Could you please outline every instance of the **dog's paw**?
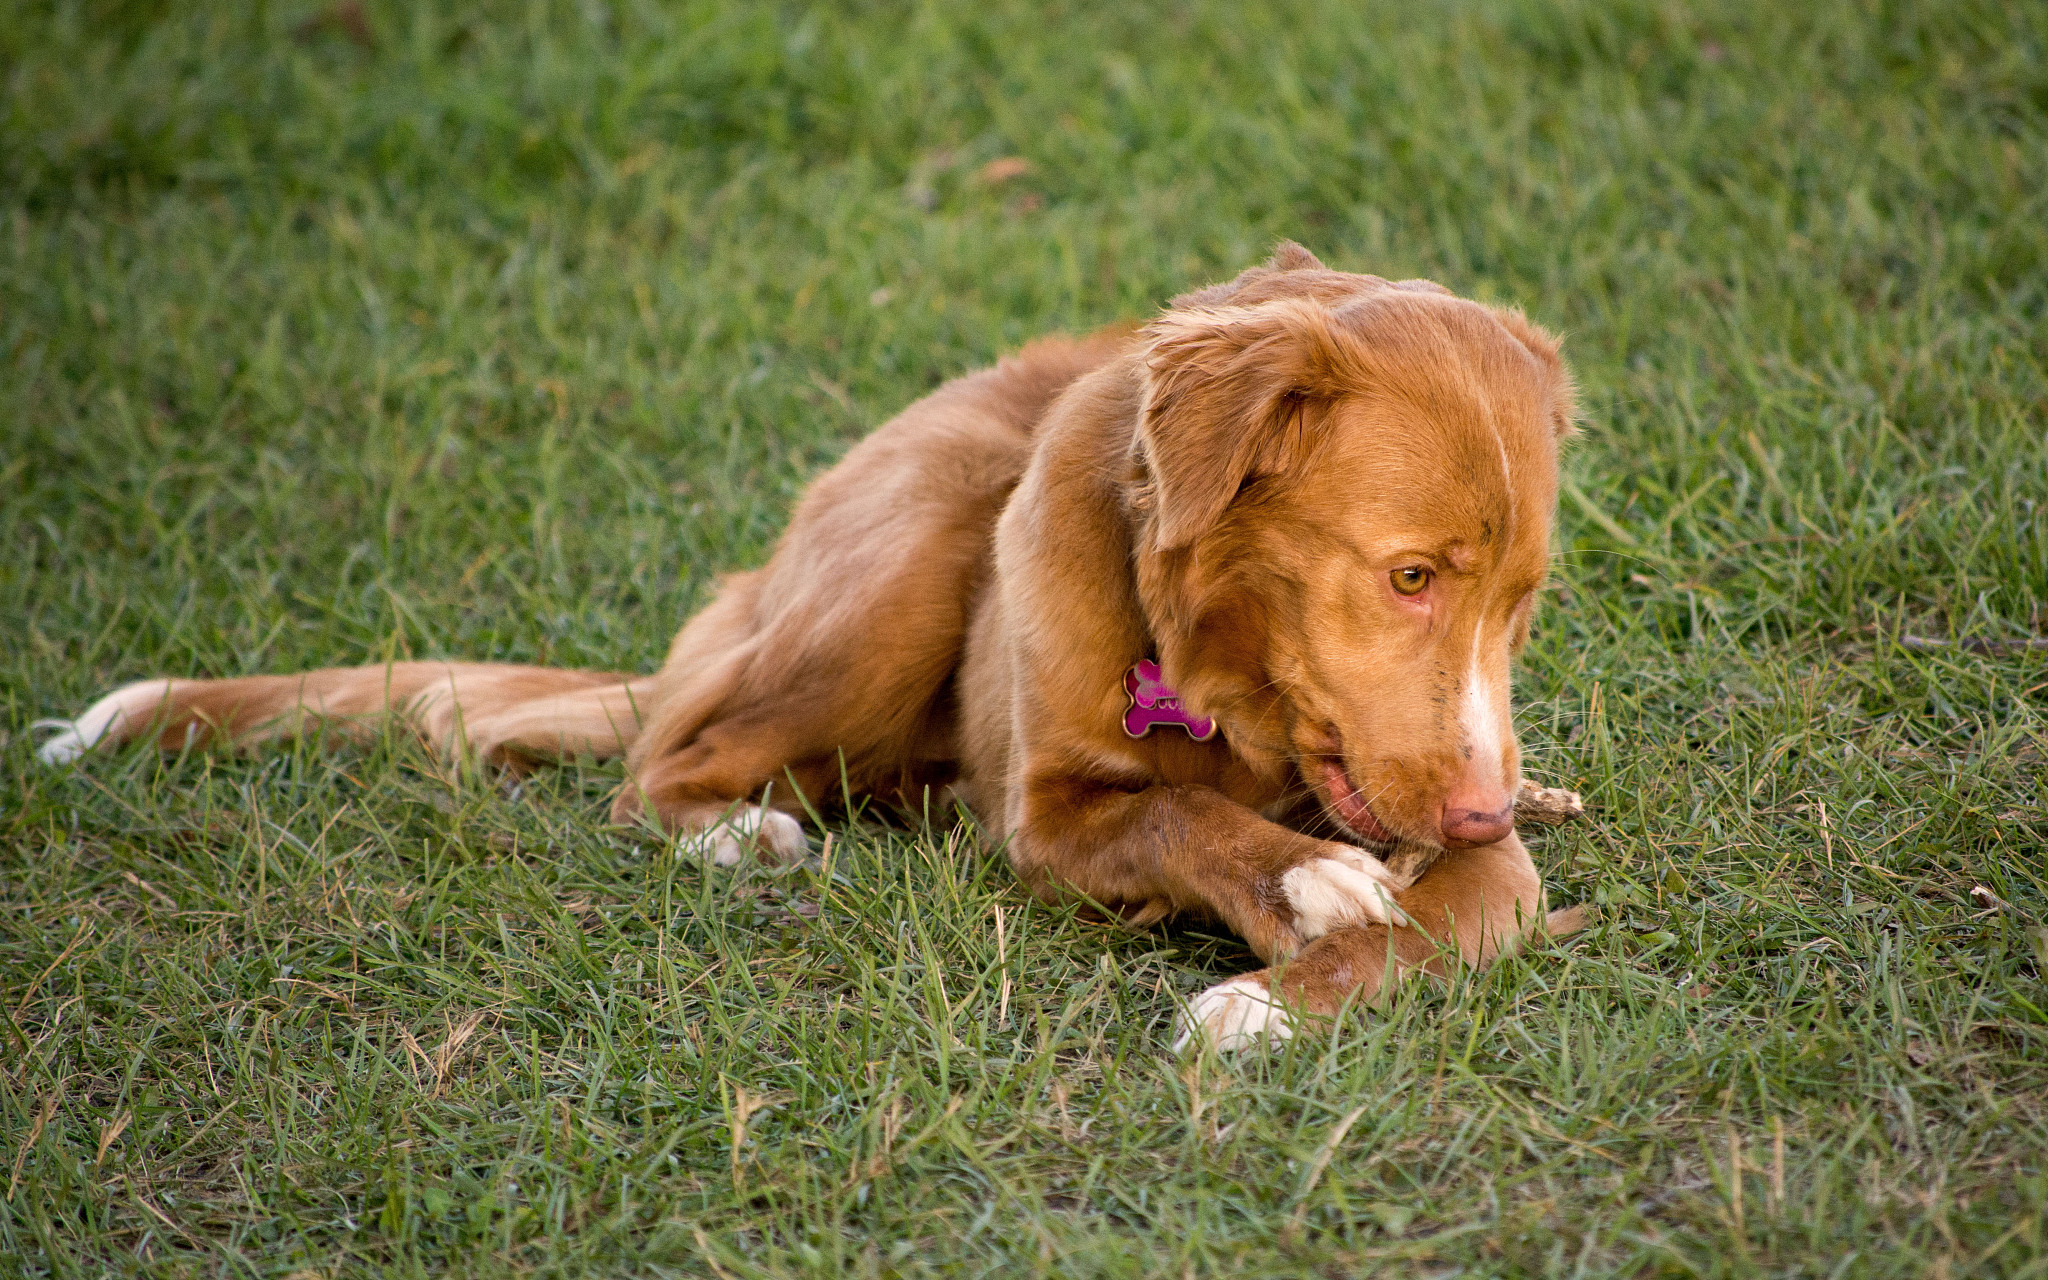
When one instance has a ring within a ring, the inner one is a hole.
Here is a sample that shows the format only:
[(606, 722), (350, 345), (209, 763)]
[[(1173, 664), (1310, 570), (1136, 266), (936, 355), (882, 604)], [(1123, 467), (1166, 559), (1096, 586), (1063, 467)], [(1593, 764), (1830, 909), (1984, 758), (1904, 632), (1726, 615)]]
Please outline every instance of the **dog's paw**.
[(1334, 843), (1325, 846), (1326, 853), (1288, 870), (1279, 881), (1286, 901), (1293, 914), (1292, 928), (1304, 943), (1339, 928), (1370, 923), (1401, 924), (1408, 920), (1393, 900), (1401, 882), (1375, 857), (1349, 845)]
[(1581, 904), (1548, 912), (1542, 930), (1555, 939), (1581, 931), (1593, 923), (1596, 916), (1595, 910), (1591, 904)]
[(1262, 1035), (1277, 1041), (1287, 1039), (1293, 1034), (1293, 1019), (1284, 1006), (1274, 1000), (1262, 978), (1255, 975), (1228, 980), (1203, 991), (1182, 1014), (1173, 1048), (1179, 1053), (1200, 1037), (1220, 1051), (1244, 1047)]
[(800, 823), (790, 815), (752, 805), (742, 805), (722, 820), (684, 837), (678, 846), (678, 852), (709, 858), (715, 865), (728, 867), (738, 865), (750, 849), (760, 861), (774, 864), (797, 862), (808, 854), (809, 846)]

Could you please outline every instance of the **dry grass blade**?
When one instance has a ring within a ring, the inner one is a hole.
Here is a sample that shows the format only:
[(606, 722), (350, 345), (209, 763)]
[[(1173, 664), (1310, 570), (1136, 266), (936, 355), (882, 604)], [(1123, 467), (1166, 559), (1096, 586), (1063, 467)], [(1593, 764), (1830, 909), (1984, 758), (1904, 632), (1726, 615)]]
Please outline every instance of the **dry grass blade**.
[(460, 1025), (451, 1024), (447, 1035), (435, 1052), (434, 1069), (437, 1094), (444, 1087), (450, 1070), (464, 1046), (474, 1034), (487, 1016), (486, 1012), (476, 1012), (466, 1017)]
[(1305, 1220), (1309, 1199), (1340, 1145), (1352, 1126), (1368, 1110), (1368, 1105), (1360, 1105), (1344, 1115), (1332, 1129), (1315, 1156), (1300, 1191), (1296, 1197), (1296, 1207), (1289, 1221), (1289, 1231), (1298, 1234)]
[(93, 1163), (95, 1170), (103, 1164), (110, 1147), (129, 1126), (134, 1118), (132, 1111), (123, 1111), (117, 1118), (103, 1125)]
[(79, 929), (60, 954), (31, 981), (25, 987), (12, 1019), (18, 1024), (24, 1016), (37, 991), (48, 977), (68, 959), (94, 930), (96, 922), (88, 920)]
[(21, 1144), (11, 1172), (7, 1199), (11, 1203), (19, 1184), (21, 1174), (31, 1153), (49, 1121), (55, 1114), (61, 1100), (59, 1094), (53, 1091), (44, 1101)]

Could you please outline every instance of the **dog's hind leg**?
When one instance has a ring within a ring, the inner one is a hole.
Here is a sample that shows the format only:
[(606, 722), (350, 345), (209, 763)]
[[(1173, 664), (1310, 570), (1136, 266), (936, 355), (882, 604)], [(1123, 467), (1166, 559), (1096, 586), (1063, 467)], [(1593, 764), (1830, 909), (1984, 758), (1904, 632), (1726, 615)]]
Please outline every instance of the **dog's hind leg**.
[[(713, 601), (688, 621), (673, 643), (661, 673), (655, 678), (647, 721), (629, 758), (628, 778), (613, 802), (612, 821), (635, 826), (652, 814), (664, 828), (683, 835), (682, 848), (700, 851), (720, 865), (735, 865), (749, 848), (771, 862), (800, 859), (809, 847), (797, 819), (754, 803), (763, 787), (786, 762), (776, 742), (734, 734), (729, 723), (721, 733), (717, 723), (762, 646), (757, 614), (765, 570), (727, 576)], [(725, 742), (751, 748), (747, 758), (685, 790), (661, 786), (664, 770), (672, 772), (678, 760), (699, 764)]]
[(682, 835), (681, 848), (702, 853), (720, 865), (734, 865), (749, 848), (766, 861), (785, 862), (801, 858), (809, 849), (798, 818), (790, 810), (801, 811), (798, 797), (775, 788), (800, 748), (771, 721), (724, 718), (704, 727), (678, 750), (659, 756), (631, 772), (613, 808), (614, 822), (635, 823), (651, 812), (665, 829)]
[(991, 527), (1029, 458), (1032, 425), (1069, 381), (1109, 358), (1123, 337), (1101, 339), (1037, 344), (997, 368), (957, 380), (905, 410), (812, 484), (766, 568), (727, 580), (717, 599), (679, 635), (660, 678), (658, 709), (633, 749), (615, 817), (633, 822), (650, 813), (671, 830), (704, 831), (706, 821), (768, 846), (782, 839), (774, 812), (801, 812), (789, 776), (861, 791), (949, 773), (958, 745), (951, 693), (969, 622), (992, 573)]
[(848, 784), (859, 794), (883, 776), (899, 776), (915, 755), (930, 706), (945, 684), (945, 670), (912, 661), (899, 647), (860, 644), (861, 635), (825, 634), (844, 651), (831, 657), (804, 652), (821, 638), (801, 620), (756, 635), (711, 660), (698, 678), (679, 683), (632, 754), (629, 777), (614, 808), (614, 820), (631, 824), (650, 814), (670, 831), (703, 833), (698, 842), (719, 862), (734, 861), (748, 844), (770, 860), (789, 860), (806, 851), (796, 816)]
[[(1262, 1034), (1280, 1039), (1290, 1036), (1301, 1014), (1334, 1015), (1347, 1003), (1384, 1003), (1402, 978), (1418, 972), (1443, 977), (1458, 965), (1485, 966), (1518, 945), (1544, 921), (1541, 878), (1520, 839), (1513, 835), (1494, 845), (1446, 854), (1397, 900), (1414, 927), (1367, 926), (1340, 928), (1316, 939), (1283, 964), (1230, 979), (1199, 994), (1181, 1022), (1176, 1047), (1182, 1047), (1200, 1035), (1221, 1048), (1235, 1048)], [(1559, 912), (1563, 932), (1576, 925), (1564, 912)]]
[[(614, 817), (630, 823), (649, 813), (671, 831), (703, 830), (706, 821), (732, 829), (735, 820), (718, 817), (737, 804), (757, 847), (778, 857), (800, 848), (770, 811), (755, 815), (766, 788), (776, 788), (769, 800), (786, 815), (803, 811), (788, 777), (793, 770), (838, 789), (840, 760), (853, 791), (900, 778), (955, 750), (948, 690), (962, 650), (969, 612), (987, 570), (987, 522), (1001, 492), (966, 492), (927, 477), (969, 451), (970, 439), (949, 453), (933, 445), (914, 459), (853, 460), (816, 486), (767, 569), (731, 580), (679, 638), (662, 675), (658, 710), (629, 756), (629, 778)], [(985, 478), (985, 490), (1000, 490), (997, 474)]]

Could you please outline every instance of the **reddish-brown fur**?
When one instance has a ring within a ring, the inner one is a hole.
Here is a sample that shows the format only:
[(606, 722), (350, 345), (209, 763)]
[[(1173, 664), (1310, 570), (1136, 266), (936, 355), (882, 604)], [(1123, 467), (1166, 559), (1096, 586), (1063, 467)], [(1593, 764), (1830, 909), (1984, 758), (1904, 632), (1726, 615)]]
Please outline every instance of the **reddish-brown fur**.
[[(787, 825), (721, 826), (751, 802), (792, 814), (842, 788), (903, 798), (950, 783), (1037, 894), (1079, 894), (1136, 922), (1194, 913), (1226, 923), (1272, 964), (1288, 1002), (1321, 1012), (1383, 992), (1390, 958), (1400, 970), (1489, 961), (1540, 921), (1542, 884), (1507, 820), (1520, 762), (1507, 720), (1507, 670), (1546, 572), (1559, 443), (1572, 418), (1572, 386), (1551, 339), (1516, 313), (1457, 299), (1434, 285), (1333, 272), (1286, 244), (1266, 266), (1177, 301), (1146, 328), (1040, 341), (913, 404), (811, 485), (767, 566), (727, 578), (651, 677), (437, 662), (131, 687), (91, 711), (111, 741), (153, 734), (167, 747), (210, 733), (250, 742), (311, 713), (359, 727), (397, 708), (444, 750), (470, 749), (515, 768), (567, 754), (628, 755), (616, 819), (739, 833), (768, 855), (795, 854)], [(1134, 740), (1122, 732), (1123, 673), (1146, 656), (1221, 733), (1205, 743), (1168, 729)], [(1394, 839), (1446, 850), (1412, 886), (1389, 875), (1376, 857)]]

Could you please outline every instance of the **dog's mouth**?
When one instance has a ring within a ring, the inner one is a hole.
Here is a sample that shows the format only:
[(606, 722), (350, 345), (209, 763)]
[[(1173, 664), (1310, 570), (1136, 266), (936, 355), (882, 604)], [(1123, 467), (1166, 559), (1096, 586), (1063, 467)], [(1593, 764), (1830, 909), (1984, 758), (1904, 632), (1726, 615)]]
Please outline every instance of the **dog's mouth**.
[(1316, 762), (1321, 774), (1321, 780), (1331, 808), (1337, 817), (1352, 833), (1369, 842), (1388, 845), (1395, 843), (1396, 838), (1376, 816), (1365, 798), (1355, 786), (1340, 755), (1318, 757)]

